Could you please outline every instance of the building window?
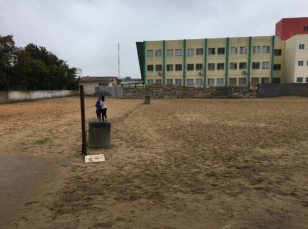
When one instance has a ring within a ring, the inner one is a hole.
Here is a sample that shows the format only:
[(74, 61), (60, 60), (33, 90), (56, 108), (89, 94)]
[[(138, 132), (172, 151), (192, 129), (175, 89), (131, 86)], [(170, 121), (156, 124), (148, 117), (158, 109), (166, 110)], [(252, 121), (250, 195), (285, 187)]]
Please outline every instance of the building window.
[(237, 84), (237, 79), (235, 78), (229, 78), (229, 86), (236, 86)]
[(194, 49), (187, 49), (187, 56), (194, 56)]
[(224, 70), (224, 63), (217, 63), (217, 70)]
[(208, 55), (215, 55), (215, 48), (209, 48), (208, 51)]
[(230, 50), (230, 54), (237, 54), (237, 52), (238, 48), (236, 47), (231, 47)]
[(246, 85), (246, 78), (239, 78), (239, 85)]
[(260, 69), (260, 62), (252, 62), (252, 69)]
[(265, 84), (269, 83), (269, 78), (261, 78), (261, 84)]
[(149, 85), (153, 84), (153, 79), (148, 79), (147, 81), (147, 85)]
[(262, 54), (263, 53), (270, 53), (270, 46), (263, 46)]
[(208, 86), (214, 86), (214, 79), (208, 79)]
[(223, 86), (224, 84), (224, 78), (218, 78), (217, 81), (217, 86)]
[(196, 55), (203, 55), (203, 48), (197, 48), (196, 51)]
[(237, 63), (230, 63), (230, 70), (237, 70)]
[(194, 64), (187, 64), (187, 71), (194, 71)]
[(246, 70), (247, 68), (247, 63), (245, 62), (241, 62), (243, 63), (239, 63), (239, 70)]
[(153, 50), (147, 50), (147, 57), (153, 57)]
[(269, 62), (262, 62), (262, 69), (269, 69)]
[(162, 79), (156, 79), (156, 84), (162, 84)]
[(274, 51), (274, 55), (277, 56), (281, 56), (282, 54), (282, 50), (280, 49), (275, 49)]
[(202, 79), (196, 79), (196, 86), (202, 86)]
[(303, 66), (303, 61), (298, 61), (298, 66)]
[(182, 49), (176, 49), (175, 52), (175, 56), (182, 56)]
[(304, 49), (304, 44), (299, 44), (299, 49)]
[(276, 71), (280, 71), (281, 69), (281, 64), (274, 64), (273, 70), (274, 69)]
[(173, 71), (173, 64), (168, 64), (167, 67), (167, 71)]
[(193, 79), (187, 79), (187, 86), (193, 86)]
[(225, 53), (225, 48), (218, 48), (218, 55), (224, 55)]
[(247, 54), (247, 47), (240, 47), (240, 54)]
[(175, 67), (175, 71), (182, 71), (182, 64), (176, 64)]
[(173, 56), (173, 49), (168, 49), (167, 52), (167, 56)]
[(308, 77), (306, 77), (306, 81), (304, 82), (308, 83)]
[(308, 65), (308, 60), (307, 62), (307, 67)]
[(162, 65), (155, 65), (155, 71), (162, 71)]
[(173, 79), (167, 79), (167, 84), (173, 84)]
[(259, 54), (260, 52), (260, 46), (253, 46), (253, 54)]
[(299, 77), (297, 79), (297, 83), (303, 83), (303, 78)]
[(153, 71), (153, 65), (147, 65), (147, 71)]
[(182, 79), (175, 79), (175, 84), (182, 85)]
[(99, 86), (108, 86), (108, 83), (99, 83)]
[(199, 71), (203, 70), (203, 64), (196, 64), (196, 70)]
[(156, 58), (157, 57), (161, 57), (162, 55), (162, 50), (156, 50), (155, 53)]
[(215, 70), (215, 63), (209, 63), (208, 66), (208, 70)]

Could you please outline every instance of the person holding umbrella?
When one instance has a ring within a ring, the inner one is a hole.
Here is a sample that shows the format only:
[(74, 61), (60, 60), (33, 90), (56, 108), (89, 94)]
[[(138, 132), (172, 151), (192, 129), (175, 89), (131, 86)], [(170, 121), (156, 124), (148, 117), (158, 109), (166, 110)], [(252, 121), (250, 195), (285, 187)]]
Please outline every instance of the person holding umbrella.
[[(98, 102), (100, 107), (101, 107), (102, 118), (101, 120), (103, 121), (107, 121), (107, 103), (105, 99), (105, 96), (110, 96), (112, 95), (108, 92), (104, 91), (98, 91), (94, 93), (93, 96), (99, 96), (98, 101), (96, 102)], [(99, 121), (100, 121), (100, 116), (97, 117), (99, 117)]]
[(101, 117), (102, 111), (100, 103), (100, 100), (98, 99), (95, 104), (94, 106), (96, 107), (96, 112), (98, 120), (99, 121), (101, 121)]
[(102, 121), (107, 121), (107, 102), (105, 100), (104, 96), (101, 96), (100, 104), (102, 113)]

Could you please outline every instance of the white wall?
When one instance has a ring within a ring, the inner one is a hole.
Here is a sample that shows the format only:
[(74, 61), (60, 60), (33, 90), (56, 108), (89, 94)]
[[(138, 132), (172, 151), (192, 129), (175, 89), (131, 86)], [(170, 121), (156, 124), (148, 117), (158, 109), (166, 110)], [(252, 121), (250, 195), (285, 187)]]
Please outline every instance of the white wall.
[(7, 94), (4, 96), (0, 96), (0, 103), (10, 102), (28, 100), (44, 99), (51, 98), (62, 97), (71, 96), (79, 94), (79, 92), (78, 91), (66, 90), (51, 90), (47, 91), (12, 91), (2, 92), (2, 94)]

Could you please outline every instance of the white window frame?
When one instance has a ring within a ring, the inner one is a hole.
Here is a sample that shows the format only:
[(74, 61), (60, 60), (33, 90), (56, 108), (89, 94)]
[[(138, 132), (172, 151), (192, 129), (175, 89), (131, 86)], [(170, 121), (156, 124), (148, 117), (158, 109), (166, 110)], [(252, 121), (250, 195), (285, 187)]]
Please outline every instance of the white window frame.
[(230, 50), (230, 54), (237, 54), (238, 48), (239, 47), (231, 47)]
[(240, 48), (240, 54), (247, 54), (247, 47), (245, 46), (241, 47)]
[(162, 84), (162, 79), (156, 79), (155, 82), (157, 84)]
[(270, 63), (271, 62), (262, 62), (262, 69), (269, 69)]
[(260, 46), (253, 46), (253, 54), (260, 54)]
[[(167, 64), (167, 71), (173, 71), (173, 64)], [(170, 68), (171, 66), (171, 70)]]
[(173, 58), (173, 49), (167, 49), (167, 56), (171, 57), (172, 56)]
[(196, 86), (202, 86), (202, 79), (196, 79)]
[(187, 49), (187, 56), (194, 56), (194, 49)]
[(182, 56), (182, 49), (176, 49), (175, 52), (175, 56)]
[(194, 86), (194, 79), (187, 79), (187, 86)]
[[(260, 62), (252, 62), (252, 68), (253, 70), (260, 69)], [(258, 68), (256, 68), (255, 69), (254, 64), (258, 64)]]
[(162, 65), (155, 65), (155, 71), (157, 72), (161, 72), (162, 70)]
[(182, 85), (182, 79), (175, 79), (175, 84), (180, 85)]
[(160, 49), (158, 50), (156, 50), (155, 53), (155, 57), (161, 57), (162, 55), (162, 50)]
[[(297, 77), (297, 83), (298, 83), (303, 83), (303, 77)], [(300, 81), (301, 82), (299, 82), (299, 81)]]
[(230, 70), (237, 70), (237, 63), (236, 62), (234, 63), (230, 63)]
[(217, 86), (224, 86), (224, 78), (217, 78)]
[(198, 56), (203, 55), (203, 48), (197, 48), (196, 51), (196, 55)]
[(147, 50), (147, 57), (153, 57), (153, 53), (154, 55), (153, 51), (154, 50)]
[(213, 78), (209, 78), (208, 80), (208, 84), (206, 85), (210, 86), (214, 86), (215, 84), (215, 79)]
[[(199, 63), (197, 64), (196, 65), (196, 71), (202, 71), (203, 69), (203, 64)], [(200, 67), (201, 65), (201, 69)]]
[(173, 79), (167, 79), (167, 84), (173, 84)]
[[(237, 78), (229, 78), (229, 86), (237, 86)], [(235, 84), (231, 84), (231, 81), (235, 81)]]
[(148, 79), (147, 81), (147, 85), (149, 85), (153, 84), (153, 79)]
[[(215, 63), (208, 63), (208, 70), (210, 71), (214, 71), (215, 69)], [(211, 67), (210, 68), (210, 66), (211, 66)]]
[(187, 71), (194, 71), (194, 64), (187, 64)]
[(270, 46), (263, 46), (262, 49), (262, 53), (270, 53)]
[[(239, 85), (244, 86), (242, 85), (247, 85), (247, 79), (245, 78), (239, 78)], [(243, 83), (243, 81), (244, 81), (244, 82)]]
[[(182, 64), (176, 64), (175, 67), (175, 71), (182, 71), (183, 69)], [(181, 70), (177, 70), (177, 66), (181, 66)]]
[[(239, 65), (239, 70), (246, 70), (247, 68), (247, 62), (240, 62)], [(241, 67), (241, 64), (244, 64), (244, 67)]]
[[(208, 48), (208, 55), (215, 55), (216, 53), (216, 48)], [(211, 49), (211, 53), (210, 51)], [(213, 51), (214, 51), (214, 52), (213, 53)]]

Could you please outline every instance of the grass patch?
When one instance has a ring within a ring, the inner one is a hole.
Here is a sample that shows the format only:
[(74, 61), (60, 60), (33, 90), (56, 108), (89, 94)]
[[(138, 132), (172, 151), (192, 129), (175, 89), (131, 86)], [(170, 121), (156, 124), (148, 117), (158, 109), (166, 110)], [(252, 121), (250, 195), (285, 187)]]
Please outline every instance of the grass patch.
[(43, 138), (45, 139), (38, 140), (33, 144), (39, 144), (40, 145), (45, 143), (49, 140), (51, 139), (49, 138)]
[(129, 111), (131, 112), (126, 113), (124, 117), (128, 117), (133, 111)]

